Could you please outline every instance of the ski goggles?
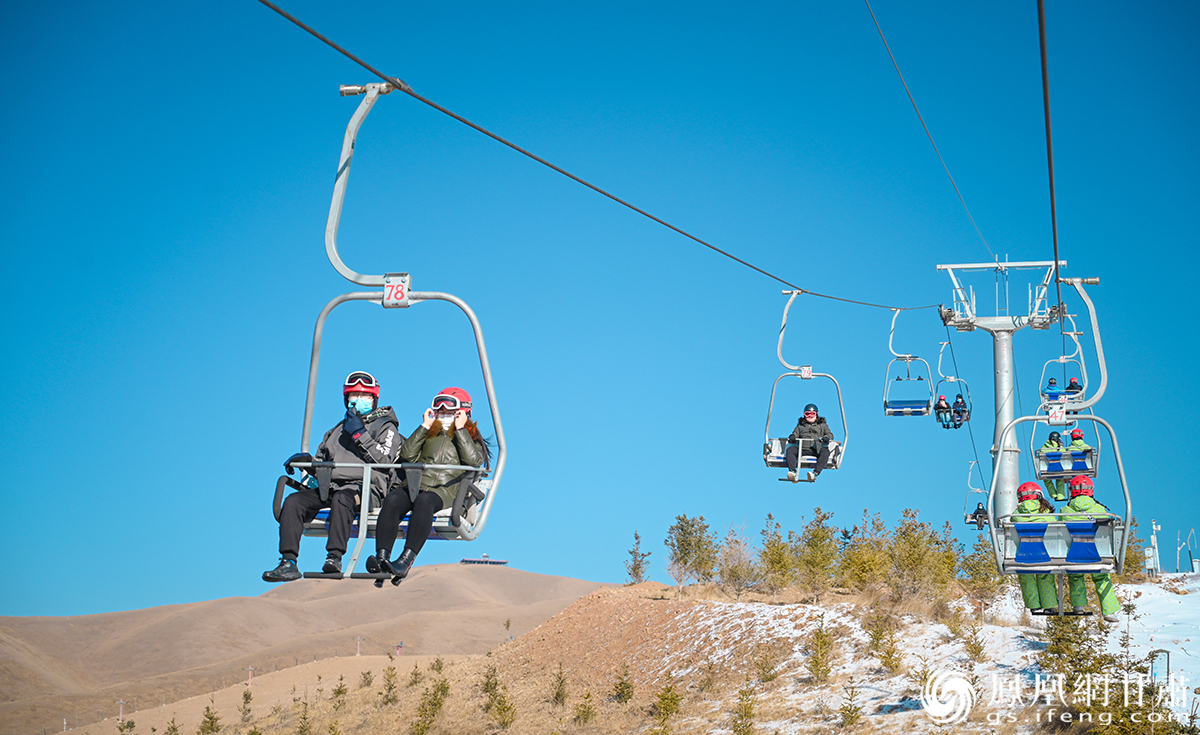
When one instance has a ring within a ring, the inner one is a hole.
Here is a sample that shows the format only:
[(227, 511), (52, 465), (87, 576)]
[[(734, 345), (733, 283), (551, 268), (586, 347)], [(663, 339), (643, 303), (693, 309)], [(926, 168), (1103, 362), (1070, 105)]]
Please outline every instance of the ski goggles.
[(359, 386), (367, 388), (379, 388), (378, 383), (374, 377), (368, 373), (364, 372), (352, 372), (346, 379), (344, 383), (344, 388), (351, 388)]
[(806, 417), (815, 417), (819, 414), (815, 411), (805, 411), (803, 415)]
[(464, 409), (470, 411), (472, 407), (471, 401), (462, 401), (456, 396), (445, 394), (439, 394), (433, 399), (432, 408), (439, 410), (453, 410)]

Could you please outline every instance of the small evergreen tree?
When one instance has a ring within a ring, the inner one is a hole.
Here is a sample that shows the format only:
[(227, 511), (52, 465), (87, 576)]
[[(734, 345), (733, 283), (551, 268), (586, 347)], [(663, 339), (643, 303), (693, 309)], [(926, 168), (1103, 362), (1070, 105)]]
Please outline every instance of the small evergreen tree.
[(444, 666), (444, 661), (439, 657), (430, 663), (430, 670), (436, 673), (442, 673)]
[(635, 529), (633, 546), (629, 551), (630, 559), (624, 563), (629, 579), (626, 583), (627, 586), (638, 584), (647, 580), (648, 567), (647, 558), (652, 555), (652, 552), (642, 552), (640, 548), (640, 536)]
[(724, 542), (720, 547), (717, 558), (717, 580), (721, 587), (738, 600), (744, 594), (758, 585), (760, 580), (759, 568), (755, 563), (752, 549), (740, 531), (731, 526)]
[(755, 735), (755, 692), (751, 682), (748, 677), (744, 685), (738, 692), (738, 698), (734, 708), (731, 728), (733, 735)]
[(891, 543), (891, 533), (878, 514), (871, 515), (864, 509), (862, 522), (849, 532), (850, 540), (846, 543), (838, 568), (838, 573), (842, 584), (857, 592), (886, 583), (891, 567), (891, 558), (889, 554), (889, 547)]
[(201, 723), (198, 728), (197, 735), (214, 735), (221, 732), (222, 728), (220, 718), (211, 704), (205, 706)]
[(808, 637), (806, 644), (808, 655), (805, 666), (811, 676), (816, 683), (821, 683), (827, 680), (832, 670), (835, 653), (834, 634), (825, 627), (825, 615), (822, 614), (819, 624)]
[(683, 697), (677, 692), (672, 674), (668, 673), (666, 677), (666, 681), (658, 693), (656, 699), (651, 708), (654, 717), (659, 726), (663, 727), (669, 718), (680, 711)]
[(814, 511), (814, 518), (804, 525), (800, 536), (793, 541), (792, 546), (796, 568), (796, 578), (802, 590), (810, 595), (814, 604), (819, 603), (820, 596), (831, 588), (834, 582), (835, 566), (839, 556), (837, 536), (839, 531), (827, 523), (832, 517), (834, 513), (826, 513), (818, 506)]
[(633, 698), (635, 689), (628, 666), (628, 664), (623, 664), (622, 670), (615, 683), (612, 692), (611, 699), (622, 704), (629, 702)]
[(550, 700), (553, 706), (560, 707), (565, 705), (568, 695), (566, 678), (563, 669), (562, 663), (560, 661), (553, 680), (551, 695)]
[(241, 718), (241, 722), (246, 723), (250, 721), (252, 716), (251, 706), (252, 698), (252, 694), (249, 688), (243, 691), (242, 704), (238, 709)]
[(980, 532), (977, 537), (970, 553), (963, 556), (959, 563), (960, 581), (967, 593), (978, 603), (981, 614), (985, 613), (986, 601), (993, 599), (1005, 583), (1005, 576), (1000, 574), (996, 566), (994, 552), (990, 538)]
[(844, 699), (839, 711), (841, 715), (841, 726), (847, 728), (853, 727), (859, 723), (863, 715), (863, 707), (857, 703), (858, 695), (858, 688), (856, 687), (854, 677), (851, 676), (847, 684), (842, 687), (844, 694)]
[(297, 730), (297, 735), (313, 735), (312, 725), (308, 715), (308, 703), (304, 702), (302, 706), (302, 710), (298, 721)]
[(493, 700), (499, 690), (499, 683), (497, 671), (495, 664), (489, 663), (485, 669), (483, 676), (480, 683), (480, 688), (485, 697), (484, 711), (488, 712), (491, 708), (493, 704)]
[(346, 704), (346, 697), (348, 690), (344, 680), (344, 675), (340, 675), (337, 684), (331, 692), (333, 699), (333, 707), (334, 711), (340, 711)]
[(373, 683), (373, 673), (368, 670), (361, 672), (360, 679), (358, 687), (361, 689), (371, 687)]
[(383, 686), (380, 697), (380, 707), (387, 706), (394, 704), (398, 701), (398, 695), (397, 672), (395, 666), (389, 666), (384, 669)]
[(119, 722), (117, 727), (118, 733), (133, 735), (136, 725), (134, 720), (130, 719), (126, 719)]
[(763, 540), (759, 555), (760, 572), (763, 583), (773, 596), (793, 582), (795, 570), (795, 559), (791, 548), (782, 536), (780, 523), (775, 521), (772, 514), (768, 514), (761, 535)]
[(171, 720), (167, 724), (166, 728), (164, 730), (164, 735), (180, 735), (179, 725), (177, 724), (174, 715)]
[(408, 679), (407, 686), (410, 688), (417, 686), (423, 681), (424, 676), (420, 669), (418, 664), (414, 661), (414, 666)]
[(683, 585), (690, 579), (700, 582), (708, 581), (713, 577), (717, 555), (716, 542), (703, 516), (688, 518), (685, 513), (676, 517), (676, 523), (669, 528), (667, 538), (664, 542), (668, 549), (668, 572), (677, 584), (677, 594), (681, 597)]
[(448, 680), (443, 677), (433, 682), (432, 686), (425, 689), (418, 707), (417, 718), (411, 725), (410, 732), (414, 735), (428, 735), (432, 728), (434, 721), (444, 705), (450, 689)]

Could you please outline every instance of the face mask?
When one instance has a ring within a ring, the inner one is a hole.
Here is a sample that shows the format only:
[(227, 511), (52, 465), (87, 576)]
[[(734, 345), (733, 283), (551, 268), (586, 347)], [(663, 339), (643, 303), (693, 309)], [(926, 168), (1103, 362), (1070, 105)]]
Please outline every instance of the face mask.
[(373, 407), (373, 400), (368, 397), (357, 397), (350, 400), (349, 407), (361, 416), (369, 413)]
[(442, 423), (443, 427), (449, 427), (454, 425), (456, 411), (436, 411), (435, 418)]

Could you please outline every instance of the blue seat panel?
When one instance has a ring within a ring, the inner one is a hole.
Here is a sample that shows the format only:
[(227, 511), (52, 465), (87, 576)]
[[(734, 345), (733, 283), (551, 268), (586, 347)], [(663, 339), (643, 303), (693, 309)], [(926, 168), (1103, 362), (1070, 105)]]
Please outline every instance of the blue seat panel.
[(1014, 560), (1019, 563), (1050, 563), (1051, 558), (1045, 546), (1044, 537), (1048, 523), (1014, 523), (1019, 537), (1019, 543)]
[(1097, 563), (1102, 560), (1095, 544), (1095, 537), (1097, 530), (1097, 524), (1093, 522), (1069, 522), (1064, 523), (1071, 538), (1071, 543), (1066, 556), (1066, 563)]

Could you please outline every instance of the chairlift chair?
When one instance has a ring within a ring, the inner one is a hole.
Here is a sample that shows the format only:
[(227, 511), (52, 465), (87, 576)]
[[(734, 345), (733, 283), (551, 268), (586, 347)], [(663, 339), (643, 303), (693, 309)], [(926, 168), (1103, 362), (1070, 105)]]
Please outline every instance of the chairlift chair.
[[(1063, 333), (1071, 338), (1075, 346), (1074, 352), (1069, 355), (1062, 355), (1045, 363), (1038, 383), (1042, 407), (1038, 409), (1048, 413), (1057, 408), (1070, 412), (1073, 404), (1080, 404), (1086, 400), (1088, 380), (1082, 347), (1079, 338), (1082, 332), (1078, 331), (1072, 316), (1064, 314), (1064, 319), (1070, 321), (1071, 330)], [(1048, 378), (1047, 373), (1053, 365), (1075, 364), (1080, 372), (1081, 390), (1074, 393), (1067, 392), (1067, 385), (1060, 386), (1053, 390), (1048, 390), (1047, 382)]]
[[(950, 342), (942, 342), (939, 353), (938, 370), (940, 378), (932, 395), (942, 395), (943, 384), (957, 385), (961, 384), (962, 390), (967, 406), (966, 411), (961, 413), (951, 408), (952, 418), (956, 428), (970, 421), (973, 410), (973, 403), (971, 398), (968, 384), (965, 379), (951, 375), (945, 375), (942, 371), (942, 357), (945, 348)], [(959, 392), (956, 387), (954, 391), (958, 396)], [(949, 430), (950, 426), (944, 426)]]
[[(1088, 515), (1069, 511), (1047, 515), (1046, 521), (1028, 522), (1014, 522), (1011, 517), (1022, 514), (1011, 513), (995, 517), (991, 526), (994, 553), (999, 571), (1004, 574), (1048, 574), (1121, 573), (1124, 568), (1127, 537), (1132, 511), (1130, 496), (1116, 436), (1111, 426), (1101, 417), (1079, 415), (1078, 419), (1104, 427), (1109, 433), (1125, 503), (1124, 514), (1106, 513), (1091, 515), (1085, 521), (1063, 521), (1061, 515)], [(999, 445), (1003, 446), (1009, 434), (1018, 424), (1042, 420), (1038, 415), (1015, 418), (1002, 431)], [(993, 508), (1000, 467), (997, 462), (986, 507)]]
[[(374, 464), (315, 462), (296, 462), (291, 465), (316, 478), (327, 475), (335, 467), (362, 467), (364, 490), (352, 529), (352, 536), (356, 541), (345, 573), (332, 574), (305, 572), (305, 578), (367, 578), (379, 581), (392, 575), (354, 572), (367, 538), (374, 537), (379, 511), (371, 505), (370, 479), (373, 472), (403, 472), (408, 482), (419, 484), (422, 469), (449, 469), (462, 471), (456, 502), (435, 515), (430, 539), (474, 540), (482, 533), (499, 487), (507, 456), (506, 443), (482, 331), (476, 315), (464, 301), (450, 293), (413, 291), (411, 274), (398, 272), (381, 275), (366, 275), (355, 272), (342, 261), (337, 249), (337, 233), (357, 134), (366, 116), (380, 96), (394, 91), (390, 83), (341, 86), (341, 96), (365, 95), (351, 119), (345, 134), (325, 236), (327, 254), (332, 264), (341, 275), (357, 285), (381, 287), (377, 290), (350, 292), (333, 298), (319, 314), (314, 332), (301, 445), (301, 452), (309, 451), (322, 334), (325, 320), (335, 307), (348, 301), (370, 301), (389, 309), (406, 308), (428, 301), (445, 301), (457, 306), (467, 317), (472, 326), (498, 449), (488, 466), (482, 467), (414, 463)], [(277, 481), (274, 499), (274, 512), (277, 521), (287, 489), (300, 490), (305, 486), (285, 474)], [(322, 510), (304, 526), (303, 535), (311, 537), (328, 536), (328, 510)], [(409, 517), (400, 521), (399, 537), (403, 538), (407, 532)], [(391, 491), (404, 491), (394, 484)]]
[[(895, 308), (889, 340), (889, 349), (895, 357), (888, 364), (885, 374), (885, 389), (883, 399), (885, 416), (929, 416), (932, 412), (934, 390), (931, 378), (932, 372), (927, 361), (915, 355), (896, 353), (892, 345), (894, 334), (895, 322), (901, 310)], [(893, 384), (913, 381), (927, 385), (927, 396), (923, 399), (896, 398), (892, 396)], [(892, 379), (892, 365), (898, 362), (904, 363), (905, 369), (904, 377), (897, 375)], [(916, 361), (925, 365), (924, 377), (918, 372), (913, 378), (913, 365)]]
[[(788, 371), (776, 378), (772, 387), (764, 435), (763, 456), (766, 466), (772, 468), (786, 468), (786, 452), (789, 442), (788, 436), (780, 437), (772, 437), (770, 428), (774, 402), (777, 388), (781, 380), (788, 377), (796, 377), (802, 380), (810, 380), (814, 378), (823, 378), (831, 381), (836, 389), (842, 422), (842, 440), (830, 441), (830, 456), (825, 469), (839, 469), (844, 458), (848, 440), (848, 430), (846, 421), (845, 410), (839, 382), (830, 374), (814, 372), (811, 365), (791, 365), (782, 358), (782, 344), (786, 330), (788, 315), (793, 302), (800, 291), (783, 291), (784, 296), (791, 294), (784, 310), (777, 348), (777, 356), (780, 362)], [(800, 440), (797, 473), (810, 470), (815, 466), (817, 458), (803, 452), (813, 444), (813, 440)], [(803, 474), (799, 474), (799, 481), (808, 481)], [(782, 481), (788, 481), (787, 478), (778, 478)]]
[(987, 493), (982, 489), (974, 488), (971, 482), (973, 473), (977, 464), (976, 460), (971, 460), (969, 464), (967, 484), (968, 490), (964, 504), (964, 521), (968, 526), (973, 526), (978, 530), (982, 530), (988, 526), (989, 513), (987, 503)]

